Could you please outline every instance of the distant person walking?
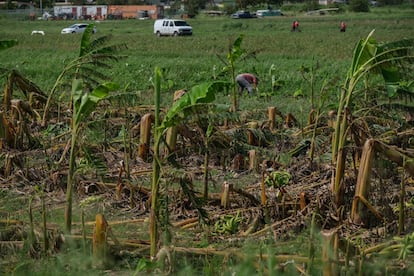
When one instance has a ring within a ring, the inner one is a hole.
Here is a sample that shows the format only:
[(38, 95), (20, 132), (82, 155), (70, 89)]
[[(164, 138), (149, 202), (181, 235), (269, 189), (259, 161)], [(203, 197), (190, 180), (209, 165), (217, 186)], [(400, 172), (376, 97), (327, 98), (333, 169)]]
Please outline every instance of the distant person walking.
[(341, 21), (340, 26), (340, 32), (345, 32), (346, 30), (346, 25), (344, 21)]
[(253, 87), (256, 89), (259, 81), (257, 77), (255, 75), (248, 73), (244, 73), (237, 75), (236, 80), (236, 81), (239, 87), (239, 92), (240, 96), (242, 94), (244, 89), (247, 89), (248, 93), (251, 94), (253, 93)]
[(292, 27), (292, 32), (296, 31), (300, 31), (299, 28), (299, 23), (296, 19), (294, 22), (293, 20)]

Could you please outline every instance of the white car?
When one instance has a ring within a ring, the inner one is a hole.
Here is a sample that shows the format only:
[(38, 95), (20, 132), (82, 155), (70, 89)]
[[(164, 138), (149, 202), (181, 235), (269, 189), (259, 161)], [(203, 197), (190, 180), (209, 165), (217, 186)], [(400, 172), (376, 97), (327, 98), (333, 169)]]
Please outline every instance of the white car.
[[(82, 33), (84, 32), (86, 28), (89, 24), (85, 23), (77, 23), (79, 24), (74, 24), (66, 28), (62, 29), (61, 34), (67, 34), (78, 33)], [(96, 33), (96, 28), (94, 25), (93, 33)]]

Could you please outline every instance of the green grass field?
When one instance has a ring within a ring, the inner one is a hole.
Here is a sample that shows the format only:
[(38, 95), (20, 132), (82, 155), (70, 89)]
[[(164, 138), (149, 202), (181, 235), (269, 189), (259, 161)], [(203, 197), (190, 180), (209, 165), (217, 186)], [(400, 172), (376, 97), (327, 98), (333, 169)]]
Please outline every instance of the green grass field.
[[(144, 95), (148, 94), (154, 67), (159, 66), (166, 70), (166, 77), (173, 84), (163, 91), (167, 94), (178, 89), (189, 88), (199, 83), (216, 78), (224, 65), (218, 57), (225, 58), (232, 41), (241, 34), (246, 35), (241, 46), (249, 52), (256, 52), (255, 57), (239, 62), (236, 66), (236, 72), (255, 72), (261, 80), (259, 87), (261, 93), (271, 91), (271, 78), (282, 81), (283, 85), (268, 104), (278, 105), (280, 98), (291, 97), (296, 90), (302, 89), (306, 95), (309, 91), (309, 84), (302, 76), (299, 70), (301, 66), (310, 67), (318, 65), (316, 83), (316, 92), (323, 80), (336, 80), (339, 87), (346, 75), (351, 59), (354, 46), (359, 40), (364, 38), (375, 28), (375, 40), (387, 42), (411, 36), (414, 23), (413, 8), (374, 8), (370, 13), (344, 13), (335, 15), (311, 16), (292, 12), (286, 16), (280, 17), (245, 20), (237, 20), (226, 17), (209, 17), (202, 15), (197, 18), (187, 20), (193, 27), (193, 37), (167, 37), (157, 38), (153, 33), (153, 20), (132, 20), (95, 22), (98, 29), (96, 36), (112, 35), (114, 43), (121, 42), (127, 44), (128, 50), (122, 53), (128, 57), (116, 65), (111, 74), (112, 80), (121, 84), (125, 91)], [(1, 67), (15, 68), (41, 87), (46, 93), (50, 90), (65, 63), (77, 57), (81, 35), (61, 35), (59, 30), (75, 22), (69, 21), (30, 21), (7, 19), (2, 18), (0, 34), (1, 39), (18, 39), (19, 45), (0, 53)], [(257, 106), (262, 100), (254, 100), (241, 101), (241, 107), (246, 109)], [(299, 19), (301, 32), (293, 33), (289, 30), (293, 19)], [(348, 28), (346, 33), (339, 32), (339, 24), (343, 19), (347, 24)], [(142, 104), (152, 104), (152, 97), (141, 97)], [(31, 30), (44, 30), (46, 35), (31, 35)], [(279, 107), (283, 110), (291, 108), (285, 105)], [(228, 76), (221, 77), (230, 80)]]

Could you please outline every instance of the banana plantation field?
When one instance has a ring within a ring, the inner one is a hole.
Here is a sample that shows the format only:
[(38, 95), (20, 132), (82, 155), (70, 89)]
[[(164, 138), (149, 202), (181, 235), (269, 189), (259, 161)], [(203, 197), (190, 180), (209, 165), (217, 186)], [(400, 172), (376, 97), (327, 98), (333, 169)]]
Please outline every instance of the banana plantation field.
[[(375, 7), (368, 13), (348, 13), (306, 15), (302, 12), (286, 11), (285, 16), (234, 20), (226, 16), (210, 17), (202, 14), (186, 21), (193, 27), (193, 35), (186, 37), (155, 37), (152, 20), (119, 20), (91, 21), (83, 34), (60, 34), (75, 21), (32, 21), (0, 15), (0, 196), (0, 274), (11, 275), (159, 275), (390, 275), (409, 275), (414, 273), (414, 40), (414, 8), (407, 6), (403, 8)], [(258, 75), (259, 83), (253, 94), (239, 93), (235, 75), (246, 72)], [(299, 20), (299, 31), (291, 32), (293, 20)], [(339, 32), (341, 20), (347, 24), (346, 32)]]

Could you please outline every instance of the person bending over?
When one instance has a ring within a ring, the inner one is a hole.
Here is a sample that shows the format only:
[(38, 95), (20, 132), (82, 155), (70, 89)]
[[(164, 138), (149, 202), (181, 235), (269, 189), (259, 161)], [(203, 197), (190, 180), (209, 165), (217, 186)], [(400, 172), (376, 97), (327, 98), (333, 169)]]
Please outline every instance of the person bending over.
[(247, 89), (248, 93), (251, 94), (253, 93), (253, 87), (256, 89), (258, 84), (258, 79), (255, 75), (248, 73), (244, 73), (237, 75), (236, 80), (236, 81), (239, 87), (239, 94), (242, 94), (243, 90), (246, 89)]

